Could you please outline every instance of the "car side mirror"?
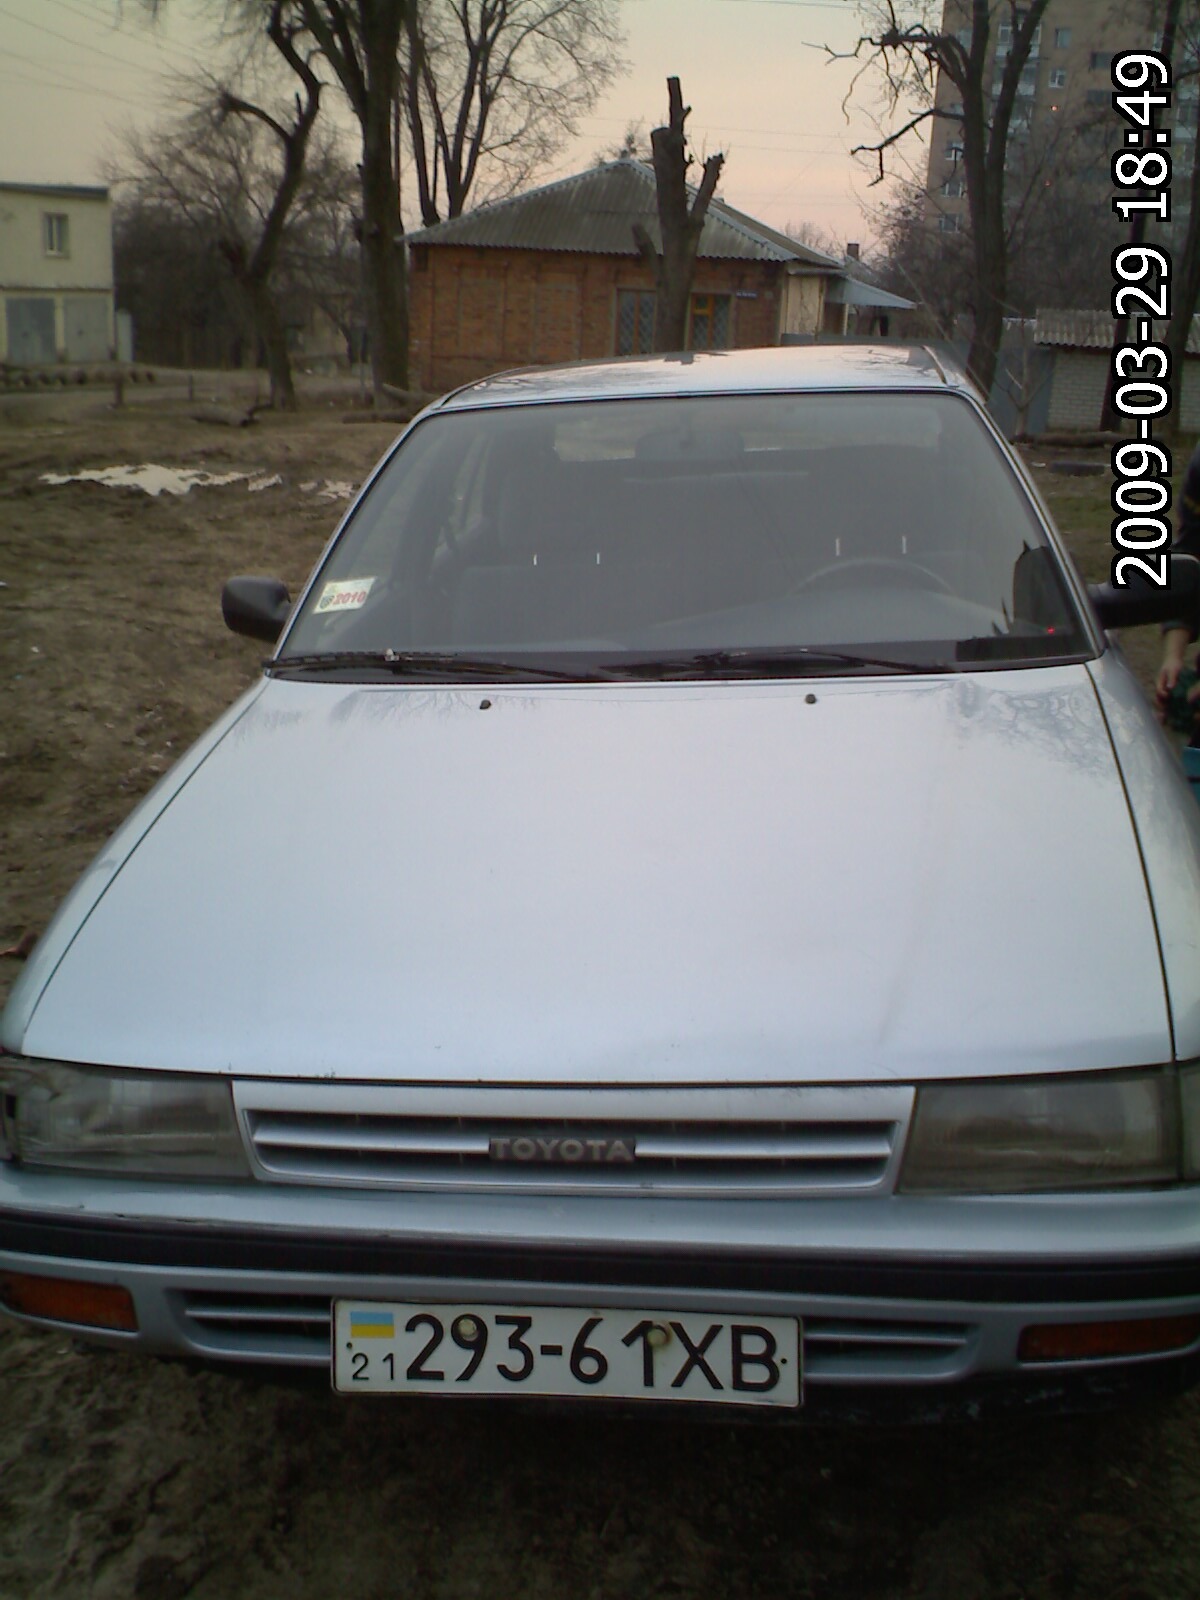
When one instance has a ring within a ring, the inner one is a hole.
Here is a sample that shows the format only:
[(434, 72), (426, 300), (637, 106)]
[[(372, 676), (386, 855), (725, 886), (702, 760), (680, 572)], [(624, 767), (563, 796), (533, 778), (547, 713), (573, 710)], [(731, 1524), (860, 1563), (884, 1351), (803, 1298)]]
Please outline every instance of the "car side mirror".
[(1107, 630), (1158, 623), (1175, 623), (1190, 630), (1194, 638), (1200, 634), (1200, 561), (1184, 553), (1167, 556), (1169, 588), (1158, 586), (1140, 572), (1132, 576), (1124, 587), (1117, 588), (1111, 583), (1089, 585), (1089, 596), (1101, 626)]
[(273, 643), (277, 641), (291, 611), (290, 593), (285, 585), (277, 579), (254, 576), (236, 576), (227, 581), (222, 592), (222, 612), (225, 623), (234, 632)]

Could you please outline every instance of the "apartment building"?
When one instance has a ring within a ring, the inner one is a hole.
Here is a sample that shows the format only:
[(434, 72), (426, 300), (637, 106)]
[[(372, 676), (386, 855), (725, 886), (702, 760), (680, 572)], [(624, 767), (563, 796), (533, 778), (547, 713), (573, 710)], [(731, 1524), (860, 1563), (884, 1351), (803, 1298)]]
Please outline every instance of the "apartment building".
[[(1021, 170), (1046, 184), (1067, 176), (1101, 187), (1110, 187), (1109, 157), (1115, 145), (1117, 121), (1111, 107), (1111, 61), (1115, 52), (1130, 48), (1157, 47), (1161, 40), (1163, 0), (1051, 0), (1036, 34), (1030, 57), (1022, 72), (1011, 127), (1009, 162), (1014, 200), (1019, 199)], [(932, 120), (925, 214), (930, 226), (950, 235), (969, 225), (961, 128), (951, 117), (961, 104), (959, 89), (943, 74), (936, 87), (935, 104), (950, 115)], [(1191, 78), (1179, 86), (1171, 118), (1174, 134), (1173, 158), (1177, 177), (1190, 169), (1195, 149), (1200, 86)], [(993, 28), (986, 71), (995, 98), (1012, 45), (1012, 26), (1007, 5), (993, 5)], [(945, 0), (943, 27), (970, 40), (970, 0)]]

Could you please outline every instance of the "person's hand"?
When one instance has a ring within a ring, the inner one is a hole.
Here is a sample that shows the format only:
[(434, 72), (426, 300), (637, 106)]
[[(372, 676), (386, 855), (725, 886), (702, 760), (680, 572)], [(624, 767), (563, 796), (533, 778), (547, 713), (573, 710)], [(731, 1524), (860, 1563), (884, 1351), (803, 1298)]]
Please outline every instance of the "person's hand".
[(1155, 690), (1157, 699), (1163, 702), (1167, 699), (1176, 686), (1183, 664), (1182, 660), (1173, 658), (1166, 658), (1160, 668), (1155, 683)]
[(1164, 715), (1167, 703), (1178, 682), (1185, 665), (1185, 655), (1188, 637), (1186, 630), (1174, 629), (1166, 634), (1164, 656), (1155, 683), (1155, 693), (1160, 721)]

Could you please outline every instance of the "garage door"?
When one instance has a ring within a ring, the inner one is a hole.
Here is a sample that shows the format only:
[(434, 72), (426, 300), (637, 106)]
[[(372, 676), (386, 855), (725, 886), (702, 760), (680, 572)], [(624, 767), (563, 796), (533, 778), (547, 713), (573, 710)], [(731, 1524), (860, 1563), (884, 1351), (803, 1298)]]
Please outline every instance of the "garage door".
[(107, 300), (97, 297), (67, 297), (64, 301), (66, 356), (69, 361), (87, 362), (108, 360), (110, 353)]
[(54, 300), (48, 297), (12, 297), (6, 301), (7, 360), (14, 365), (36, 365), (49, 364), (55, 361), (55, 329)]

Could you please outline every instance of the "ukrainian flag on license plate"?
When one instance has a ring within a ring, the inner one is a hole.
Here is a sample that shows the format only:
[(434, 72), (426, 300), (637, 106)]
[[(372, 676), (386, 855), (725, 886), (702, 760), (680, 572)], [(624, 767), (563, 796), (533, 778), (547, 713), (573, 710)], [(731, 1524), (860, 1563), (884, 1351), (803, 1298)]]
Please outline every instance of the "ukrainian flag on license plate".
[(352, 1339), (383, 1338), (394, 1338), (394, 1317), (392, 1313), (374, 1309), (350, 1312), (350, 1331)]

